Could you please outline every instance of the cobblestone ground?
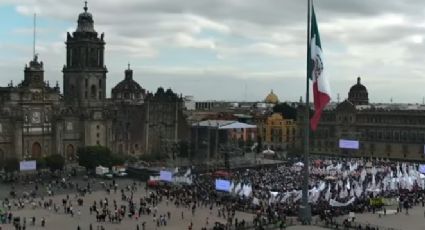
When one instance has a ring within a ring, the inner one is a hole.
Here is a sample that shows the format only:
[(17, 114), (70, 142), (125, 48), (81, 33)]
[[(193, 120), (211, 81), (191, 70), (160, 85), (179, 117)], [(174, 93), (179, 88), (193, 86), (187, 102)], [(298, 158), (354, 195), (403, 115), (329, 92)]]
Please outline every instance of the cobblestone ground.
[[(414, 207), (408, 211), (408, 216), (403, 209), (403, 213), (391, 214), (383, 215), (383, 213), (379, 214), (378, 212), (374, 214), (370, 213), (360, 214), (355, 213), (356, 222), (361, 223), (364, 228), (368, 224), (372, 225), (376, 225), (380, 227), (379, 229), (385, 228), (397, 230), (425, 230), (425, 208), (420, 205)], [(396, 207), (387, 208), (387, 213), (395, 213)]]
[[(198, 207), (192, 216), (191, 209), (179, 207), (178, 208), (173, 204), (164, 200), (157, 206), (158, 216), (171, 212), (171, 219), (167, 222), (167, 226), (163, 226), (157, 227), (156, 222), (153, 221), (153, 216), (142, 215), (140, 219), (136, 219), (127, 217), (119, 224), (106, 222), (100, 223), (96, 222), (95, 214), (90, 216), (89, 207), (96, 199), (97, 203), (101, 199), (106, 197), (111, 201), (115, 199), (117, 201), (118, 207), (122, 204), (128, 203), (121, 201), (120, 192), (108, 194), (106, 191), (96, 191), (91, 194), (87, 194), (84, 198), (84, 206), (77, 206), (75, 194), (70, 194), (73, 200), (74, 212), (77, 213), (80, 211), (81, 215), (75, 214), (73, 218), (68, 214), (64, 214), (64, 210), (61, 208), (57, 214), (52, 210), (41, 208), (32, 208), (27, 205), (24, 209), (18, 210), (15, 208), (12, 209), (14, 216), (26, 217), (27, 221), (27, 229), (63, 230), (76, 230), (79, 225), (82, 230), (89, 229), (89, 225), (92, 224), (94, 230), (101, 225), (107, 230), (135, 230), (138, 223), (142, 230), (142, 222), (146, 221), (146, 230), (154, 230), (158, 229), (165, 230), (172, 230), (187, 229), (191, 221), (193, 224), (193, 229), (200, 229), (205, 226), (211, 228), (216, 221), (224, 223), (225, 219), (217, 217), (217, 209), (215, 206), (211, 212), (208, 207)], [(135, 200), (137, 204), (140, 197), (148, 195), (142, 184), (134, 194)], [(236, 217), (240, 220), (244, 219), (248, 222), (252, 222), (253, 217), (252, 214), (237, 212)], [(64, 194), (45, 198), (46, 199), (52, 199), (54, 203), (62, 207), (61, 200), (67, 196)], [(35, 226), (30, 226), (30, 217), (36, 217), (36, 222)], [(44, 217), (46, 220), (46, 226), (42, 228), (39, 221)], [(2, 225), (2, 229), (14, 229), (12, 225)], [(182, 219), (182, 212), (184, 217)]]
[(290, 226), (292, 227), (288, 227), (287, 230), (325, 230), (326, 228), (319, 227), (315, 226)]

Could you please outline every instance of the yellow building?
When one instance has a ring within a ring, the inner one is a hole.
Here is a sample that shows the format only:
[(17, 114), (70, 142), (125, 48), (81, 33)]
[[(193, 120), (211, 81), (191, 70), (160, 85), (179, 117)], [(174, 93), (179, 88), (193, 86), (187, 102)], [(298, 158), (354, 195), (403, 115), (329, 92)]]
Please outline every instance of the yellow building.
[(261, 121), (258, 125), (258, 133), (260, 136), (263, 144), (263, 148), (266, 149), (268, 148), (278, 150), (284, 150), (296, 147), (295, 146), (296, 122), (292, 119), (286, 119), (279, 113), (274, 113)]

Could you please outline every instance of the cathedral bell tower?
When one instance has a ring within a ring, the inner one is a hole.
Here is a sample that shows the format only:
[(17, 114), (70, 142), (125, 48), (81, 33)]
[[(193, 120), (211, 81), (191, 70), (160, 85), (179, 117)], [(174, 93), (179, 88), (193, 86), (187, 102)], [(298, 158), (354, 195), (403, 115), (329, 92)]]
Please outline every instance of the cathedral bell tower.
[(38, 60), (38, 56), (34, 54), (34, 57), (32, 61), (30, 61), (29, 66), (27, 65), (25, 66), (24, 75), (24, 81), (22, 82), (22, 86), (24, 86), (38, 88), (44, 87), (44, 76), (43, 61), (39, 62)]
[(84, 12), (81, 13), (78, 18), (78, 25), (76, 31), (71, 34), (67, 33), (66, 47), (67, 51), (66, 60), (66, 64), (63, 69), (64, 85), (64, 100), (70, 105), (80, 106), (84, 107), (89, 106), (101, 106), (105, 100), (106, 92), (106, 76), (107, 70), (104, 64), (104, 49), (105, 45), (103, 32), (99, 37), (94, 28), (94, 23), (92, 14), (88, 12), (87, 2), (85, 2)]

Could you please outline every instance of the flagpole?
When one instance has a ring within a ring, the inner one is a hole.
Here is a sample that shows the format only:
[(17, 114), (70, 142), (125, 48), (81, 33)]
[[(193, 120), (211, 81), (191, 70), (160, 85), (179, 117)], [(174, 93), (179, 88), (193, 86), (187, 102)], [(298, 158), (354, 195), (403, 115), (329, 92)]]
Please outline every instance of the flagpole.
[(309, 103), (309, 85), (310, 81), (309, 76), (310, 67), (309, 63), (310, 51), (310, 43), (311, 11), (311, 0), (307, 0), (308, 5), (307, 16), (307, 55), (306, 87), (305, 117), (304, 138), (304, 165), (302, 173), (303, 177), (302, 190), (302, 202), (300, 208), (300, 218), (303, 224), (309, 224), (311, 221), (311, 210), (308, 201), (309, 172), (309, 142), (310, 124), (309, 111), (310, 107)]

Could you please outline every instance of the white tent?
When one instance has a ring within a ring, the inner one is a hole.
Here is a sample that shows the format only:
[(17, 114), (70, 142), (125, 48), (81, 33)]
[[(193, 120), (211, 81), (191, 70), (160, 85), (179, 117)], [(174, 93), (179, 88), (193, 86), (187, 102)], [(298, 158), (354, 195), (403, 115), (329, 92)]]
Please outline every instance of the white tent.
[(298, 162), (293, 165), (296, 166), (303, 167), (304, 165), (304, 163), (302, 162)]
[(252, 129), (257, 128), (257, 126), (239, 122), (235, 122), (233, 123), (219, 127), (219, 129)]
[(266, 154), (274, 154), (276, 153), (272, 150), (268, 149), (266, 150), (265, 150), (261, 153)]

